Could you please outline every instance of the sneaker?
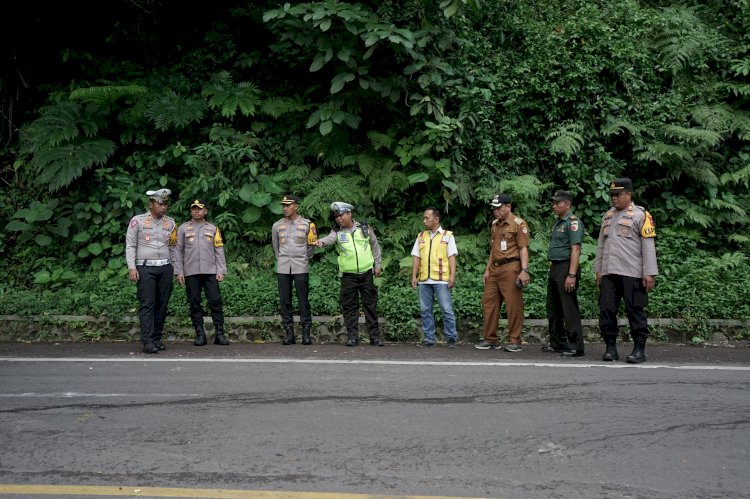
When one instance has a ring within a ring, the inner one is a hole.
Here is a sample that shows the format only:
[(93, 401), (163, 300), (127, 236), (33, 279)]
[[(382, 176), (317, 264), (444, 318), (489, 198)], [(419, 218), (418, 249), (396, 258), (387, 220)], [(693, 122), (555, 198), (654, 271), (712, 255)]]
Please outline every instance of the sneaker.
[(520, 345), (516, 344), (510, 344), (506, 346), (505, 345), (504, 350), (507, 352), (520, 352), (522, 351), (522, 347)]
[(428, 342), (424, 340), (416, 345), (419, 347), (431, 347), (435, 344), (434, 343)]
[(453, 348), (453, 349), (457, 348), (456, 339), (452, 338), (451, 338), (447, 340), (447, 344), (448, 348)]
[(483, 340), (483, 341), (478, 344), (473, 345), (476, 349), (485, 350), (492, 350), (500, 348), (500, 346), (496, 344), (489, 343)]

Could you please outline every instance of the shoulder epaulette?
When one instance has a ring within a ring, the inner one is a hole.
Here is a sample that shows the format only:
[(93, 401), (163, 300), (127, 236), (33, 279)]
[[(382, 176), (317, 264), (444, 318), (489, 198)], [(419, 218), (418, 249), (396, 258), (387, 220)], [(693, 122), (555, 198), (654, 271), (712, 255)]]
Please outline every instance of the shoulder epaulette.
[(519, 225), (523, 224), (523, 220), (517, 217), (516, 216), (515, 220), (514, 220), (517, 225)]

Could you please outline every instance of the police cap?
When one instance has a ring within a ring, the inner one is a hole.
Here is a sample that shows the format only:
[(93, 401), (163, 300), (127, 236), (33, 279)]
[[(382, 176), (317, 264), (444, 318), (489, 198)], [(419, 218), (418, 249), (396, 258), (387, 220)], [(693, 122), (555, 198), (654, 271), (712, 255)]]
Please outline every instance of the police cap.
[(340, 215), (347, 212), (352, 212), (354, 207), (350, 204), (343, 202), (333, 202), (330, 207), (331, 210), (334, 215)]
[(617, 178), (612, 181), (609, 188), (611, 194), (618, 194), (625, 191), (629, 192), (633, 192), (633, 184), (631, 179), (627, 178)]
[(172, 193), (170, 189), (162, 188), (164, 189), (146, 191), (146, 194), (149, 198), (150, 201), (154, 201), (163, 204), (167, 204), (169, 201), (169, 197)]

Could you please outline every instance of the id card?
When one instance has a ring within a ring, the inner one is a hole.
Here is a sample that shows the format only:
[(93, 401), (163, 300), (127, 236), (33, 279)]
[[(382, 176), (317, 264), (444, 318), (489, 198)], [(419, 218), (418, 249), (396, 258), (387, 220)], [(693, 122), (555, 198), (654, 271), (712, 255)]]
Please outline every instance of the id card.
[(507, 242), (508, 241), (502, 240), (500, 244), (500, 250), (502, 251), (506, 251), (507, 249)]

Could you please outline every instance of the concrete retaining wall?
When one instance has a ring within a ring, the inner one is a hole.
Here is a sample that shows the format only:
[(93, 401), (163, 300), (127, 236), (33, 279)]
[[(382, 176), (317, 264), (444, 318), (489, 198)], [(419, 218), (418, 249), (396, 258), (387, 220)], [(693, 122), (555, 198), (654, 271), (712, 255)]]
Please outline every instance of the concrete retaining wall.
[[(25, 316), (7, 315), (0, 317), (0, 341), (55, 342), (82, 341), (122, 341), (131, 342), (139, 340), (139, 327), (137, 317), (122, 317), (115, 320), (107, 317), (57, 315), (53, 316)], [(715, 341), (750, 339), (750, 320), (713, 319), (700, 322), (693, 322), (680, 319), (656, 318), (649, 319), (653, 340), (682, 343), (689, 342), (696, 334)], [(232, 342), (269, 342), (280, 341), (282, 332), (279, 316), (259, 317), (230, 317), (225, 319), (225, 328)], [(342, 316), (314, 316), (313, 321), (313, 338), (316, 343), (344, 343), (346, 335)], [(189, 321), (168, 317), (164, 335), (168, 341), (192, 341), (194, 334)], [(545, 343), (547, 336), (547, 321), (543, 319), (526, 319), (524, 327), (523, 336), (526, 343)], [(597, 319), (583, 319), (584, 333), (588, 342), (601, 342)], [(472, 343), (480, 340), (480, 329), (459, 325), (460, 341)], [(402, 341), (418, 341), (422, 332), (417, 327), (413, 334)], [(360, 334), (366, 338), (365, 318), (360, 317)], [(620, 319), (623, 337), (627, 338), (627, 320)], [(212, 335), (213, 331), (210, 318), (206, 318), (206, 331)], [(381, 329), (387, 336), (388, 322), (381, 318)], [(508, 323), (504, 320), (500, 320), (501, 333)], [(300, 318), (295, 317), (296, 324)], [(299, 336), (298, 323), (296, 329)]]

